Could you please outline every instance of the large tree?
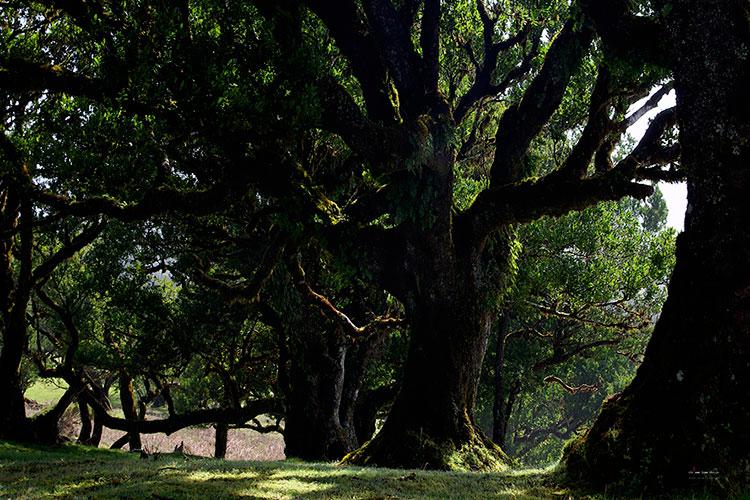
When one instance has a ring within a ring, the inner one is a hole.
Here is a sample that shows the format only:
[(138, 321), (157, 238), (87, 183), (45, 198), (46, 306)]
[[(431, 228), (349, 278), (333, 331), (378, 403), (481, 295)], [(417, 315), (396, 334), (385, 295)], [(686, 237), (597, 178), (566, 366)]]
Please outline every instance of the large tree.
[[(365, 272), (403, 303), (412, 335), (401, 390), (379, 435), (345, 460), (350, 463), (439, 468), (489, 468), (501, 466), (505, 457), (474, 424), (474, 405), (480, 369), (497, 304), (513, 266), (512, 225), (630, 195), (643, 198), (653, 190), (634, 180), (674, 175), (650, 166), (671, 161), (674, 151), (661, 145), (662, 134), (673, 122), (672, 110), (659, 115), (640, 144), (617, 166), (608, 157), (625, 122), (610, 119), (618, 97), (640, 95), (646, 82), (635, 89), (615, 70), (602, 63), (595, 85), (590, 85), (589, 117), (568, 157), (546, 170), (527, 172), (525, 158), (532, 143), (559, 108), (571, 80), (590, 53), (593, 28), (574, 6), (552, 4), (539, 11), (525, 4), (449, 5), (438, 2), (372, 0), (335, 5), (311, 0), (307, 4), (327, 28), (358, 87), (350, 88), (317, 74), (322, 108), (320, 127), (342, 137), (376, 185), (343, 211), (330, 231), (337, 239), (332, 244), (358, 256)], [(484, 144), (489, 129), (494, 137), (486, 177), (479, 175), (479, 194), (462, 211), (455, 198), (457, 161), (473, 149), (475, 140)], [(589, 168), (595, 154), (601, 156), (596, 174)], [(544, 44), (544, 58), (535, 58), (540, 44)], [(520, 77), (531, 77), (527, 86), (517, 85)], [(504, 98), (505, 107), (493, 106), (491, 101)], [(527, 24), (512, 21), (525, 13)], [(466, 60), (466, 68), (451, 59)]]
[(588, 10), (605, 42), (619, 57), (645, 57), (674, 71), (683, 166), (688, 178), (688, 204), (684, 232), (678, 237), (676, 265), (669, 288), (669, 295), (635, 379), (625, 391), (606, 402), (595, 425), (567, 451), (566, 466), (572, 477), (603, 483), (640, 484), (652, 488), (687, 484), (692, 478), (719, 478), (724, 485), (746, 480), (750, 442), (750, 404), (747, 393), (750, 382), (750, 313), (748, 300), (750, 249), (748, 190), (750, 183), (750, 107), (747, 92), (750, 75), (750, 4), (743, 0), (675, 0), (652, 2), (653, 15), (644, 17), (628, 10), (628, 2), (590, 2)]
[[(32, 95), (45, 106), (69, 116), (72, 123), (118, 125), (98, 127), (100, 133), (76, 135), (70, 128), (48, 135), (61, 153), (32, 163), (31, 179), (86, 172), (87, 183), (34, 187), (33, 200), (51, 208), (52, 216), (101, 214), (131, 220), (169, 211), (208, 213), (256, 188), (268, 196), (285, 197), (284, 210), (342, 261), (356, 264), (361, 276), (396, 297), (403, 304), (412, 338), (400, 393), (381, 432), (348, 461), (398, 466), (491, 468), (502, 465), (505, 456), (475, 427), (473, 411), (482, 360), (497, 305), (514, 266), (513, 225), (627, 196), (646, 197), (653, 189), (636, 181), (675, 175), (656, 167), (674, 158), (675, 149), (662, 145), (662, 134), (674, 122), (671, 110), (658, 115), (641, 142), (616, 165), (609, 156), (619, 136), (642, 112), (624, 118), (621, 111), (660, 78), (634, 68), (635, 77), (606, 61), (592, 46), (594, 28), (575, 3), (522, 1), (493, 4), (431, 0), (259, 1), (239, 4), (230, 2), (94, 4), (89, 2), (8, 2), (0, 6), (12, 21), (10, 40), (4, 39), (8, 54), (0, 59), (0, 86), (13, 95)], [(530, 146), (558, 113), (563, 132), (579, 138), (567, 156), (536, 170), (528, 160)], [(323, 134), (346, 147), (322, 168), (300, 154), (301, 134)], [(589, 101), (569, 118), (560, 107), (572, 87)], [(457, 178), (472, 164), (475, 198), (464, 204)], [(120, 173), (121, 185), (100, 189), (95, 180), (102, 177), (94, 158), (103, 160), (104, 173)], [(130, 141), (112, 141), (107, 133), (121, 130), (132, 130)], [(77, 96), (77, 100), (40, 99), (38, 94)]]

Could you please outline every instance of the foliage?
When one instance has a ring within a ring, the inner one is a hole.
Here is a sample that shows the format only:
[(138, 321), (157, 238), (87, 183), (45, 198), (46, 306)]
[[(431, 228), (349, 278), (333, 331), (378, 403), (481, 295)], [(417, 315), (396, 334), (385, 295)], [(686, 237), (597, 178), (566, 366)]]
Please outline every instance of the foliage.
[[(625, 201), (604, 204), (554, 220), (544, 219), (522, 227), (519, 237), (524, 245), (516, 285), (508, 306), (512, 319), (506, 342), (503, 397), (517, 389), (505, 448), (510, 454), (531, 465), (550, 464), (559, 459), (563, 443), (580, 428), (591, 423), (605, 398), (623, 389), (630, 381), (641, 359), (653, 325), (666, 295), (666, 287), (674, 262), (674, 230), (667, 228), (662, 195), (658, 192), (644, 203)], [(480, 403), (485, 419), (493, 400), (494, 390), (491, 380), (486, 378)], [(493, 351), (486, 360), (486, 376), (494, 375)], [(581, 390), (572, 394), (549, 376)]]

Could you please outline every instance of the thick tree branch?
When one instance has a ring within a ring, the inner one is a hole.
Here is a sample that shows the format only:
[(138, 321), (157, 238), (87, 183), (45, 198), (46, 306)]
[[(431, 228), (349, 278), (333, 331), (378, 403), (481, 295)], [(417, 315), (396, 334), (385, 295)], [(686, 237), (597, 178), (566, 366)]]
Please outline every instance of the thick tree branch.
[(425, 89), (428, 94), (437, 94), (438, 90), (439, 60), (439, 27), (441, 11), (440, 4), (440, 0), (425, 0), (422, 21), (420, 40), (422, 50), (423, 66), (423, 76)]
[(395, 121), (397, 114), (392, 105), (389, 93), (389, 81), (386, 69), (373, 37), (359, 13), (355, 0), (343, 0), (335, 2), (328, 0), (305, 0), (309, 7), (325, 24), (339, 49), (349, 62), (353, 72), (361, 86), (367, 110), (371, 119), (377, 122), (391, 123)]
[(607, 49), (618, 56), (627, 58), (640, 63), (647, 62), (667, 67), (671, 66), (671, 55), (664, 49), (663, 36), (663, 29), (656, 19), (632, 15), (628, 12), (630, 0), (581, 0), (581, 6), (586, 16), (592, 20)]
[(340, 136), (355, 153), (373, 162), (376, 168), (382, 163), (398, 158), (408, 157), (412, 148), (405, 134), (394, 125), (387, 125), (374, 122), (364, 116), (359, 107), (346, 89), (331, 77), (319, 83), (319, 94), (322, 106), (321, 127)]
[(674, 82), (670, 82), (660, 87), (639, 109), (638, 109), (624, 119), (619, 125), (619, 131), (624, 132), (638, 121), (650, 111), (656, 108), (663, 97), (673, 90), (674, 86)]
[(593, 32), (588, 23), (580, 24), (578, 19), (570, 19), (549, 47), (543, 66), (524, 94), (521, 102), (508, 108), (501, 118), (496, 136), (496, 149), (490, 177), (492, 189), (517, 180), (519, 174), (521, 160), (526, 153), (534, 137), (538, 134), (560, 104), (571, 77), (577, 69), (592, 40)]
[(572, 211), (584, 209), (602, 201), (614, 201), (629, 195), (642, 200), (654, 193), (651, 186), (631, 182), (636, 170), (614, 169), (604, 174), (581, 180), (573, 180), (562, 176), (548, 175), (539, 180), (529, 180), (492, 190), (486, 190), (481, 193), (469, 209), (458, 217), (457, 224), (468, 225), (467, 229), (478, 243), (496, 229), (509, 224), (529, 222), (543, 216), (560, 216)]
[(204, 270), (205, 266), (202, 261), (198, 260), (198, 265), (194, 269), (196, 279), (207, 287), (216, 290), (231, 301), (249, 304), (257, 303), (263, 288), (283, 255), (287, 242), (286, 238), (277, 236), (265, 250), (255, 271), (252, 278), (246, 283), (241, 285), (228, 283), (211, 276)]
[(558, 170), (538, 180), (528, 180), (481, 192), (470, 208), (458, 217), (457, 223), (473, 237), (475, 242), (480, 242), (493, 231), (507, 224), (528, 222), (543, 216), (559, 216), (571, 211), (580, 210), (602, 201), (614, 201), (626, 196), (642, 199), (653, 194), (653, 187), (633, 181), (642, 178), (657, 178), (657, 173), (648, 167), (655, 164), (666, 163), (674, 160), (678, 149), (673, 147), (666, 148), (661, 145), (662, 136), (674, 124), (675, 116), (674, 107), (660, 112), (652, 122), (641, 140), (630, 154), (609, 171), (582, 179), (572, 178), (564, 172)]
[(562, 172), (575, 178), (581, 178), (585, 176), (592, 158), (607, 138), (613, 127), (609, 115), (609, 107), (612, 96), (612, 85), (609, 71), (603, 64), (599, 69), (599, 73), (590, 99), (588, 119), (580, 138), (566, 159), (565, 163), (559, 168)]
[(82, 217), (100, 215), (105, 215), (123, 221), (130, 221), (141, 220), (156, 215), (173, 212), (197, 215), (202, 215), (211, 213), (219, 207), (224, 206), (232, 200), (231, 194), (240, 188), (242, 184), (229, 185), (224, 183), (202, 190), (181, 190), (165, 186), (161, 186), (148, 191), (140, 201), (131, 203), (124, 203), (107, 196), (94, 196), (80, 201), (61, 195), (41, 190), (37, 190), (33, 195), (36, 200), (55, 209), (64, 214)]
[(64, 69), (59, 66), (48, 64), (39, 64), (16, 58), (0, 56), (0, 87), (7, 90), (21, 92), (37, 92), (44, 91), (61, 92), (75, 96), (88, 97), (98, 101), (116, 95), (118, 89), (110, 87), (108, 83), (101, 81)]
[(61, 264), (94, 241), (102, 232), (106, 225), (102, 223), (97, 223), (85, 229), (77, 235), (68, 243), (61, 248), (34, 269), (32, 273), (32, 279), (36, 285), (44, 280)]
[(226, 423), (231, 425), (242, 426), (247, 422), (261, 415), (268, 414), (276, 414), (283, 411), (282, 403), (275, 399), (264, 399), (250, 402), (241, 408), (226, 408), (198, 410), (182, 414), (174, 414), (164, 419), (139, 421), (125, 419), (112, 416), (104, 408), (96, 397), (87, 390), (81, 391), (81, 397), (93, 408), (96, 415), (106, 427), (131, 433), (141, 433), (146, 434), (163, 433), (168, 435), (186, 427), (211, 423)]
[(414, 50), (408, 29), (402, 24), (397, 12), (390, 0), (363, 0), (362, 4), (381, 56), (393, 78), (396, 87), (400, 95), (399, 100), (403, 109), (406, 114), (414, 115), (418, 113), (424, 103), (423, 98), (425, 86), (423, 78), (418, 69), (422, 66), (422, 62)]

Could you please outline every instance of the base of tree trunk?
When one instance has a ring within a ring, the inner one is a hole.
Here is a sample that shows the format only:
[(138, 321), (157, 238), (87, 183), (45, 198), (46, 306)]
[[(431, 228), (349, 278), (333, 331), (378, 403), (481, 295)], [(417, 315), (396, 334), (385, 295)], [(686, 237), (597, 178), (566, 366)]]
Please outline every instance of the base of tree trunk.
[(42, 414), (33, 418), (26, 418), (20, 422), (15, 422), (12, 428), (8, 428), (4, 432), (0, 433), (0, 439), (22, 443), (36, 444), (41, 445), (55, 445), (66, 441), (60, 434), (58, 426), (58, 418), (49, 416), (46, 414)]
[(423, 432), (408, 430), (389, 431), (386, 427), (363, 446), (346, 456), (341, 463), (345, 465), (373, 466), (394, 468), (469, 471), (498, 471), (508, 469), (512, 460), (480, 430), (476, 425), (469, 423), (460, 437), (448, 438), (437, 438)]
[[(589, 430), (566, 446), (561, 463), (569, 480), (599, 488), (612, 488), (637, 494), (656, 494), (669, 490), (694, 489), (732, 496), (732, 488), (744, 488), (750, 479), (750, 460), (746, 454), (750, 443), (750, 426), (747, 421), (747, 403), (740, 400), (745, 393), (737, 388), (729, 392), (739, 396), (729, 396), (716, 385), (708, 385), (691, 398), (668, 391), (652, 390), (638, 383), (606, 401), (597, 420)], [(666, 382), (657, 387), (668, 387)]]

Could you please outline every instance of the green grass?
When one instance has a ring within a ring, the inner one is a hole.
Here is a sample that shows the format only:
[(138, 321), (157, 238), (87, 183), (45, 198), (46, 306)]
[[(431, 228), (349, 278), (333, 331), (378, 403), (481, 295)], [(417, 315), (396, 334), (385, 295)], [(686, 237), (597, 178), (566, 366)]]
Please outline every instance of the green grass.
[[(412, 471), (338, 466), (333, 464), (307, 463), (296, 461), (274, 462), (253, 462), (227, 461), (170, 455), (161, 455), (156, 459), (141, 460), (138, 454), (77, 446), (72, 444), (49, 448), (36, 447), (0, 441), (0, 498), (154, 498), (219, 500), (223, 498), (244, 497), (263, 499), (315, 499), (319, 498), (374, 499), (449, 498), (472, 499), (504, 498), (509, 499), (546, 498), (639, 498), (643, 495), (625, 495), (621, 492), (611, 491), (604, 495), (568, 489), (555, 483), (553, 474), (544, 470), (522, 470), (492, 473)], [(693, 491), (660, 497), (670, 499), (697, 499), (716, 498), (710, 492)], [(745, 495), (736, 495), (731, 498), (750, 498)]]
[[(48, 405), (56, 403), (64, 393), (68, 386), (64, 380), (55, 378), (53, 379), (38, 379), (24, 392), (24, 397), (42, 404)], [(109, 394), (111, 405), (116, 408), (120, 407), (119, 393), (116, 388), (111, 388)]]
[(52, 448), (41, 448), (0, 442), (0, 497), (25, 498), (73, 497), (84, 498), (203, 498), (216, 499), (240, 496), (256, 498), (382, 498), (567, 498), (571, 493), (553, 485), (548, 474), (538, 470), (492, 474), (410, 471), (336, 466), (331, 464), (312, 464), (292, 461), (280, 462), (237, 462), (167, 456), (162, 456), (157, 460), (141, 460), (136, 454), (68, 445)]
[(44, 404), (56, 403), (64, 393), (68, 385), (62, 379), (41, 379), (34, 382), (25, 392), (24, 396), (28, 399)]

